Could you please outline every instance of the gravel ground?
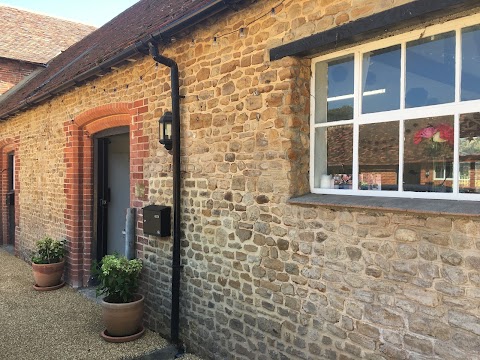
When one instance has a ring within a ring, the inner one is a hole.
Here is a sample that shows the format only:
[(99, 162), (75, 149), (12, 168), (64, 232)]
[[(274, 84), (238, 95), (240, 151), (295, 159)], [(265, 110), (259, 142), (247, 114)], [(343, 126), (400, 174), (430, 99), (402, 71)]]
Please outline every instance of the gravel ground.
[[(131, 359), (167, 346), (168, 342), (157, 334), (147, 330), (143, 337), (135, 341), (121, 344), (106, 343), (99, 335), (103, 329), (100, 306), (84, 297), (75, 290), (67, 286), (55, 291), (38, 292), (33, 289), (33, 279), (30, 265), (0, 249), (0, 359), (18, 360), (85, 359), (100, 359), (104, 360)], [(186, 355), (181, 359), (201, 360), (200, 358), (190, 355)]]

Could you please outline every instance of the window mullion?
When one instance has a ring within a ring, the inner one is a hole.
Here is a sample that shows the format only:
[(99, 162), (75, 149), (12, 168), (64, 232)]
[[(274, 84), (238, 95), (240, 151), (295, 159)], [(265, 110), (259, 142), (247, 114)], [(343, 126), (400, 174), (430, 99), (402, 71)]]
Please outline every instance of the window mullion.
[(459, 143), (460, 127), (460, 123), (459, 119), (461, 115), (457, 112), (454, 117), (454, 136), (455, 142), (454, 140), (453, 169), (452, 168), (453, 176), (453, 194), (459, 194), (459, 180), (460, 174), (459, 170), (460, 166), (459, 161)]
[(319, 96), (319, 89), (316, 88), (316, 77), (318, 76), (316, 72), (316, 67), (314, 62), (312, 62), (311, 69), (310, 93), (311, 95), (310, 102), (310, 170), (309, 174), (310, 180), (310, 190), (313, 191), (315, 187), (315, 178), (319, 176), (317, 173), (317, 167), (315, 162), (319, 160), (315, 157), (316, 139), (315, 135), (316, 113), (317, 113), (316, 106), (315, 96), (312, 96), (312, 94)]
[(400, 108), (401, 110), (405, 109), (405, 99), (406, 83), (405, 78), (406, 80), (406, 44), (404, 41), (401, 45), (401, 62), (400, 67), (401, 65), (400, 74)]
[[(403, 193), (403, 186), (404, 158), (404, 121), (403, 119), (399, 121), (399, 156), (398, 179), (398, 191)], [(400, 97), (401, 95), (400, 104), (400, 109), (403, 110), (405, 109), (405, 102), (406, 80), (406, 42), (401, 43), (401, 55), (400, 88)]]
[(362, 69), (361, 65), (362, 61), (362, 57), (360, 52), (356, 52), (354, 55), (354, 103), (353, 146), (353, 153), (352, 176), (352, 188), (354, 192), (357, 192), (359, 187), (358, 185), (359, 173), (358, 150), (359, 142), (359, 118), (361, 109), (362, 87), (361, 81), (362, 77)]
[[(454, 118), (454, 141), (453, 172), (453, 194), (459, 194), (459, 178), (460, 174), (459, 170), (460, 166), (459, 161), (459, 147), (460, 123), (459, 118), (460, 114), (456, 111)], [(455, 102), (458, 104), (461, 100), (461, 84), (462, 62), (462, 44), (461, 29), (457, 29), (456, 34), (455, 61)]]
[(399, 192), (403, 192), (403, 183), (404, 161), (403, 162), (404, 155), (404, 120), (400, 120), (399, 123), (399, 154), (398, 175), (398, 190)]

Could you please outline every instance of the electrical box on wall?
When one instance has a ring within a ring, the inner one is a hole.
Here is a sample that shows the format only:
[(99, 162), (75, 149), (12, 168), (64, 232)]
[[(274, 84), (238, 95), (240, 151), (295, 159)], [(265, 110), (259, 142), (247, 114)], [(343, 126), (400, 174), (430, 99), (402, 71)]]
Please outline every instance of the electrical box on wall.
[(143, 233), (147, 235), (153, 235), (163, 237), (171, 235), (171, 207), (160, 205), (150, 205), (143, 208)]

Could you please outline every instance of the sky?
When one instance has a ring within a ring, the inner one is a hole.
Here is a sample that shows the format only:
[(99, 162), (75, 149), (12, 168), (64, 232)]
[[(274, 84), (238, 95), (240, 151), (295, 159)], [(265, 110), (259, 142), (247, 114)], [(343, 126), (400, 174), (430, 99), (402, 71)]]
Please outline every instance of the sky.
[(99, 27), (106, 23), (117, 15), (137, 2), (139, 0), (83, 0), (79, 1), (65, 0), (0, 0), (0, 4), (7, 5), (30, 11), (74, 21)]

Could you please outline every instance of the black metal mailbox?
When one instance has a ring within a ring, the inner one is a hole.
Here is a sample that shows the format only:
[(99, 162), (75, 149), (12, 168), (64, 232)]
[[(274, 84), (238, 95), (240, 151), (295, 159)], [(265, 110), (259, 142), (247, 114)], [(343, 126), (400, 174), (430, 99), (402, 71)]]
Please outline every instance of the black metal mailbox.
[(143, 230), (144, 234), (149, 235), (153, 235), (163, 237), (171, 235), (171, 207), (160, 205), (149, 205), (143, 208)]

